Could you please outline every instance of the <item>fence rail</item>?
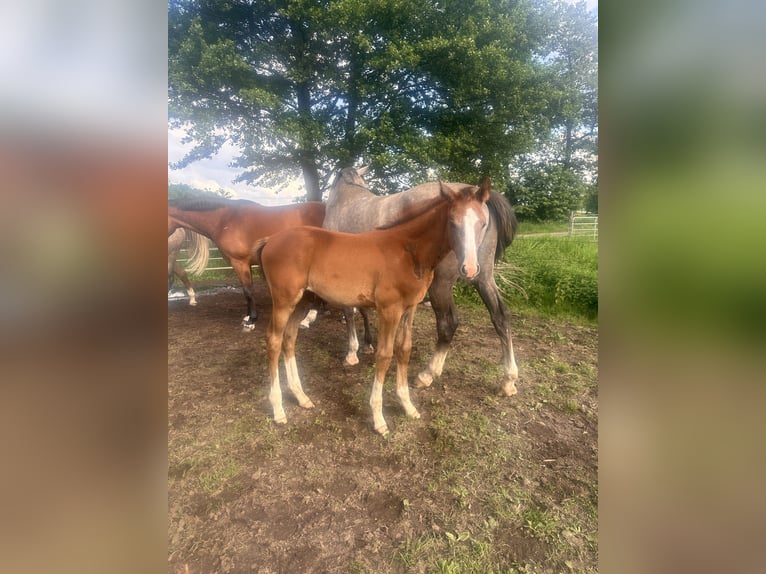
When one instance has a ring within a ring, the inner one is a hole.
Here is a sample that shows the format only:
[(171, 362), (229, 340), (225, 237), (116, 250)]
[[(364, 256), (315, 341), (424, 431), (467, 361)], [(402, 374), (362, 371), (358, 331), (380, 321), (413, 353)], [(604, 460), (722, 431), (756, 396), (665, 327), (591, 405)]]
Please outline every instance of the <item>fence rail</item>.
[[(586, 236), (594, 239), (598, 239), (598, 215), (572, 212), (570, 216), (569, 227), (569, 236)], [(219, 261), (228, 263), (225, 258), (221, 256), (217, 246), (211, 242), (208, 247), (209, 251), (209, 261), (206, 271), (215, 270), (234, 270), (231, 265), (211, 266), (210, 262)], [(188, 240), (186, 240), (183, 245), (179, 253), (178, 261), (183, 265), (188, 262)]]
[[(228, 263), (225, 258), (221, 256), (217, 246), (216, 246), (211, 242), (208, 247), (209, 253), (208, 265), (204, 271), (223, 270), (233, 270), (233, 267), (229, 265), (217, 266), (211, 266), (209, 262), (220, 261)], [(179, 253), (178, 262), (185, 266), (189, 259), (188, 254), (188, 240), (185, 240)]]
[(569, 235), (592, 237), (594, 239), (598, 239), (598, 215), (578, 212), (573, 212), (570, 214), (569, 227)]

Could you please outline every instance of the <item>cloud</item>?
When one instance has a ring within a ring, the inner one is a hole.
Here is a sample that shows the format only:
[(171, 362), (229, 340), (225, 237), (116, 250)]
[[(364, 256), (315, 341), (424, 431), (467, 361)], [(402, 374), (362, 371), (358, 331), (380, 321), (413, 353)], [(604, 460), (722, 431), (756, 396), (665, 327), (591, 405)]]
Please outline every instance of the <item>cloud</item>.
[(211, 158), (197, 161), (181, 169), (171, 169), (170, 164), (179, 161), (190, 148), (192, 144), (183, 144), (181, 140), (184, 135), (183, 129), (168, 129), (168, 179), (172, 182), (188, 184), (198, 188), (215, 190), (222, 187), (238, 198), (247, 199), (266, 205), (280, 205), (293, 203), (295, 198), (304, 196), (306, 192), (302, 179), (297, 179), (289, 183), (285, 189), (279, 190), (232, 181), (241, 173), (240, 169), (231, 167), (231, 163), (239, 151), (227, 142), (222, 148), (221, 151)]

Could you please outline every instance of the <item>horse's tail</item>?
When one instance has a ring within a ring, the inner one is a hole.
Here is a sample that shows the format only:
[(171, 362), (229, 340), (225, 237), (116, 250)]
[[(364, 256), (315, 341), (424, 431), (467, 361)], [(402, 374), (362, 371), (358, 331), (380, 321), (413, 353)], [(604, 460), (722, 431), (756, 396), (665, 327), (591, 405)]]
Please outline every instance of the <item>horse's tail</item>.
[(204, 236), (189, 229), (186, 229), (186, 234), (191, 242), (191, 253), (186, 266), (188, 272), (194, 275), (199, 275), (206, 269), (209, 259), (209, 240)]
[(518, 228), (518, 222), (515, 215), (515, 211), (505, 196), (492, 189), (487, 205), (497, 228), (497, 242), (494, 259), (496, 263), (500, 260), (505, 251), (511, 244)]
[(252, 264), (261, 266), (261, 254), (263, 249), (267, 243), (270, 237), (264, 237), (266, 238), (261, 238), (256, 241), (253, 246), (252, 256)]

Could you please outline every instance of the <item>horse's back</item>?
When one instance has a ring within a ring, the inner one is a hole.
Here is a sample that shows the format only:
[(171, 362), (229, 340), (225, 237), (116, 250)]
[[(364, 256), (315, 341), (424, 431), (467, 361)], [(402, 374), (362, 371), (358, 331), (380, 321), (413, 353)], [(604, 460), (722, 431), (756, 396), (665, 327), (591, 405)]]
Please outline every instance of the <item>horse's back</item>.
[(252, 205), (244, 206), (236, 213), (237, 225), (246, 233), (256, 238), (270, 236), (283, 230), (300, 226), (308, 226), (321, 227), (325, 216), (325, 206), (320, 202), (306, 202), (281, 206), (268, 206)]
[(378, 227), (388, 226), (398, 221), (405, 212), (413, 205), (437, 196), (440, 192), (439, 183), (432, 182), (423, 184), (402, 192), (384, 196), (378, 196), (357, 187), (332, 190), (327, 205), (323, 228), (352, 233), (359, 233), (372, 230)]

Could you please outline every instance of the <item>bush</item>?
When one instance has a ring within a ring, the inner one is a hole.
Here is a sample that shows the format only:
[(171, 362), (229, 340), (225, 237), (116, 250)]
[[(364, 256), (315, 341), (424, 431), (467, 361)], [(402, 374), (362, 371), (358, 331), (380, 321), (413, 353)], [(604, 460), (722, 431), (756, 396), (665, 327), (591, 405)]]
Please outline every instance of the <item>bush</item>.
[(567, 221), (571, 211), (582, 208), (586, 188), (581, 178), (573, 171), (557, 165), (544, 165), (529, 167), (522, 176), (521, 183), (513, 184), (509, 189), (508, 196), (520, 221), (530, 221), (534, 222), (549, 221)]

